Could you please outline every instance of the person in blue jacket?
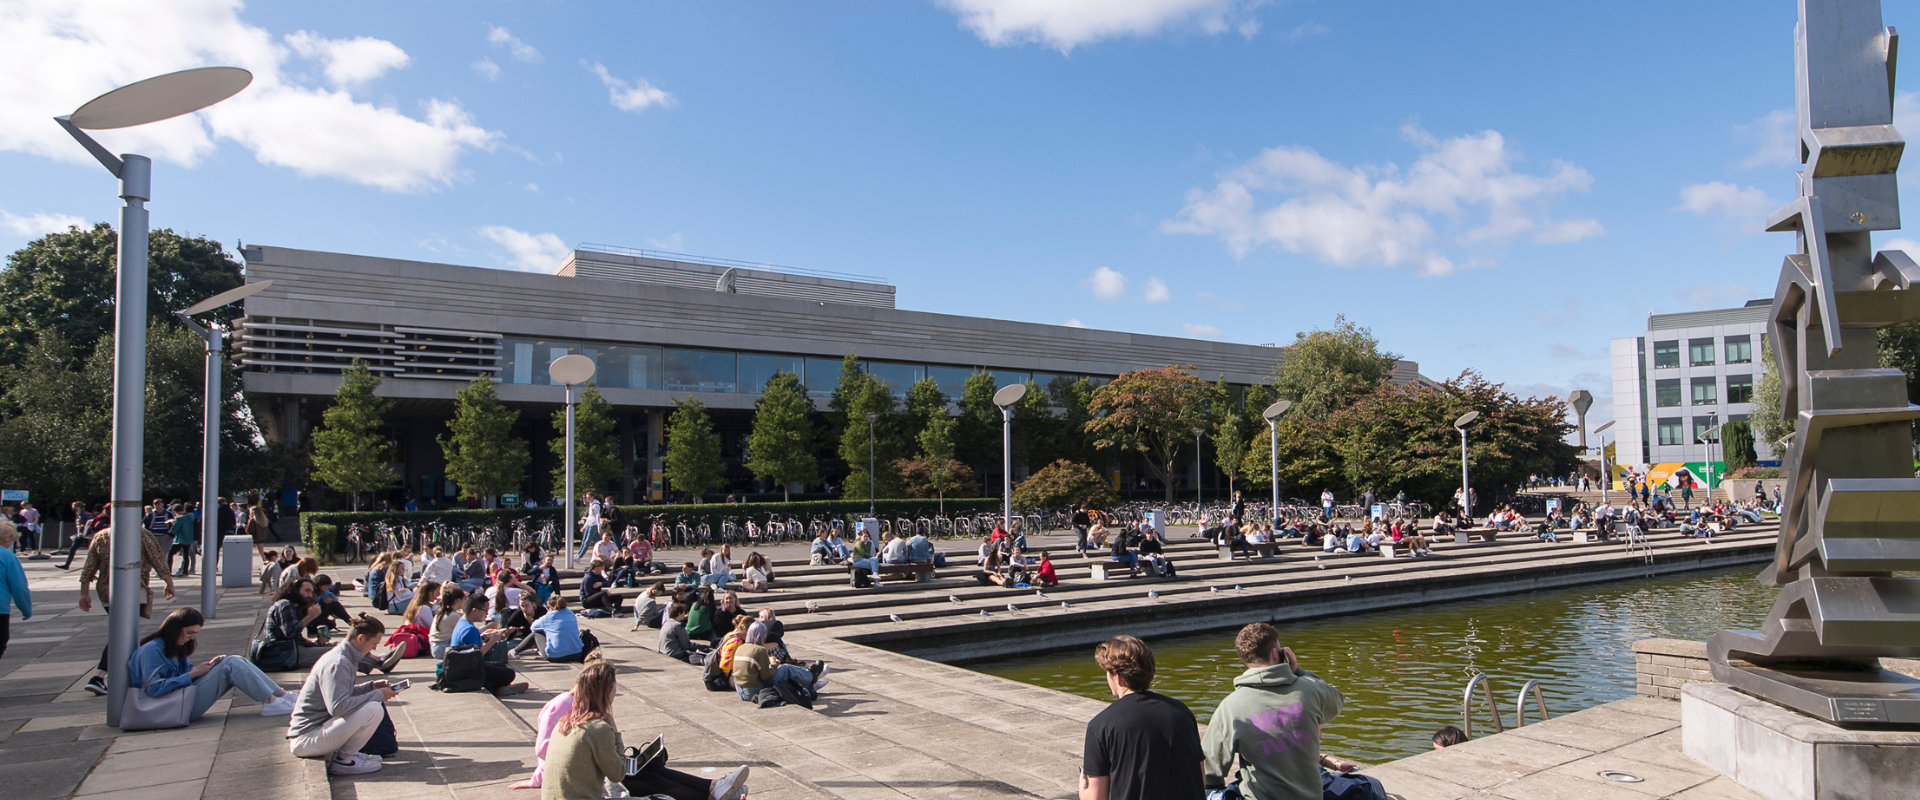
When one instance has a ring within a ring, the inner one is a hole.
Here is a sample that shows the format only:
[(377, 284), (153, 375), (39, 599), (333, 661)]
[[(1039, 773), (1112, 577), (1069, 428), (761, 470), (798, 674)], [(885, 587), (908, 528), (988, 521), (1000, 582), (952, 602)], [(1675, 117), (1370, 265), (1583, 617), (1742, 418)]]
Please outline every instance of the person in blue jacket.
[(33, 613), (31, 596), (22, 564), (12, 550), (12, 545), (18, 537), (18, 530), (11, 521), (0, 520), (0, 658), (4, 656), (10, 636), (10, 626), (12, 607), (18, 605), (23, 620), (30, 619)]
[(196, 637), (206, 620), (196, 608), (186, 607), (171, 611), (155, 632), (144, 638), (128, 663), (129, 686), (142, 688), (149, 696), (160, 697), (191, 686), (196, 688), (189, 720), (198, 720), (223, 695), (235, 688), (262, 704), (261, 716), (279, 716), (292, 714), (298, 696), (280, 687), (245, 657), (217, 656), (198, 665), (192, 665), (189, 660), (195, 649)]

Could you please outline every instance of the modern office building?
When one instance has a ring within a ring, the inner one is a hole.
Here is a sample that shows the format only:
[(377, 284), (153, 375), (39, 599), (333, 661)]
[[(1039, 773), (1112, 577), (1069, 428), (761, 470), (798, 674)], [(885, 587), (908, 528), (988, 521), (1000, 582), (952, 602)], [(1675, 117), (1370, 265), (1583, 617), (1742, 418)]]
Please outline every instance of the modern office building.
[[(1085, 377), (1099, 383), (1132, 369), (1180, 364), (1240, 387), (1265, 381), (1282, 355), (1281, 348), (1118, 332), (897, 309), (895, 289), (883, 279), (590, 245), (575, 249), (550, 275), (283, 248), (247, 245), (242, 251), (249, 281), (272, 280), (273, 287), (247, 299), (235, 347), (257, 418), (270, 439), (298, 446), (339, 387), (341, 371), (358, 358), (385, 378), (378, 393), (397, 402), (389, 417), (394, 466), (405, 481), (388, 494), (448, 502), (455, 494), (435, 437), (445, 432), (456, 392), (479, 374), (493, 375), (503, 402), (523, 410), (517, 433), (531, 442), (534, 458), (522, 491), (550, 498), (552, 412), (562, 404), (562, 389), (548, 381), (547, 365), (562, 354), (585, 354), (597, 362), (596, 387), (615, 409), (624, 475), (604, 489), (627, 501), (663, 497), (664, 420), (674, 398), (697, 397), (713, 412), (734, 490), (753, 490), (753, 479), (740, 463), (753, 405), (769, 377), (782, 370), (798, 375), (823, 408), (849, 351), (899, 396), (924, 377), (957, 400), (969, 375), (988, 370), (999, 384)], [(1402, 361), (1394, 379), (1418, 380), (1417, 364)], [(1116, 481), (1133, 487), (1140, 475), (1110, 471)], [(997, 487), (998, 465), (982, 479)]]
[[(1701, 434), (1725, 422), (1750, 418), (1754, 388), (1765, 371), (1762, 359), (1770, 300), (1754, 300), (1739, 308), (1649, 315), (1647, 331), (1638, 337), (1611, 339), (1611, 365), (1615, 416), (1614, 457), (1616, 463), (1663, 482), (1684, 468), (1700, 479), (1724, 475), (1724, 456), (1717, 444), (1701, 442)], [(1761, 465), (1777, 465), (1777, 457), (1763, 442), (1754, 444)]]

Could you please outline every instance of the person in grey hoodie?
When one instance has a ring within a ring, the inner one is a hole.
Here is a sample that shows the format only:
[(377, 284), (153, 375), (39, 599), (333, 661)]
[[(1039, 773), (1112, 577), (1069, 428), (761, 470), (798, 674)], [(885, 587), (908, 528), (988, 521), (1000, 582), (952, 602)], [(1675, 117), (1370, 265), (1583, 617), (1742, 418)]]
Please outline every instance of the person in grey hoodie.
[(314, 664), (299, 694), (286, 736), (293, 756), (304, 758), (329, 758), (328, 774), (343, 775), (377, 772), (381, 765), (380, 757), (360, 752), (385, 718), (383, 702), (394, 698), (397, 692), (383, 679), (355, 686), (358, 662), (377, 646), (385, 631), (382, 621), (362, 614), (351, 623), (348, 637)]
[(1349, 773), (1355, 765), (1320, 754), (1320, 727), (1338, 716), (1345, 700), (1341, 692), (1310, 671), (1301, 670), (1292, 649), (1280, 646), (1276, 629), (1267, 623), (1245, 625), (1236, 638), (1236, 649), (1248, 669), (1234, 681), (1235, 689), (1219, 704), (1202, 737), (1207, 787), (1220, 788), (1231, 776), (1236, 755), (1240, 762), (1239, 792), (1250, 800), (1320, 800), (1323, 792), (1321, 766)]

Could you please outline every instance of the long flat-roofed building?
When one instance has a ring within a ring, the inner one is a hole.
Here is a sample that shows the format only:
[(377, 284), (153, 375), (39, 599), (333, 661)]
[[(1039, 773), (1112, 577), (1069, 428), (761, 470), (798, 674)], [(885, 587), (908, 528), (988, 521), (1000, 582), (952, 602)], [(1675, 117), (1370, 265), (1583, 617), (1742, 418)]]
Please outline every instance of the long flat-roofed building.
[[(456, 392), (481, 373), (494, 376), (501, 400), (520, 408), (535, 459), (523, 491), (548, 496), (550, 414), (562, 404), (562, 391), (548, 380), (547, 365), (561, 355), (584, 354), (596, 361), (595, 383), (616, 413), (624, 474), (609, 490), (624, 501), (662, 497), (663, 421), (675, 398), (696, 397), (714, 411), (730, 476), (742, 490), (752, 482), (738, 462), (752, 407), (769, 377), (782, 370), (798, 375), (822, 408), (838, 380), (843, 355), (855, 351), (871, 373), (901, 397), (913, 383), (929, 377), (957, 401), (970, 374), (991, 371), (999, 384), (1086, 377), (1099, 384), (1131, 369), (1181, 364), (1239, 387), (1266, 381), (1284, 352), (1277, 348), (897, 309), (895, 289), (884, 279), (592, 245), (576, 248), (551, 275), (285, 248), (249, 245), (242, 249), (249, 281), (272, 280), (275, 286), (246, 300), (235, 351), (263, 426), (277, 441), (298, 445), (340, 385), (340, 372), (359, 358), (385, 378), (378, 394), (396, 401), (390, 430), (405, 493), (428, 500), (453, 498), (436, 436), (445, 432)], [(1418, 379), (1417, 363), (1402, 361), (1394, 373), (1398, 381)]]

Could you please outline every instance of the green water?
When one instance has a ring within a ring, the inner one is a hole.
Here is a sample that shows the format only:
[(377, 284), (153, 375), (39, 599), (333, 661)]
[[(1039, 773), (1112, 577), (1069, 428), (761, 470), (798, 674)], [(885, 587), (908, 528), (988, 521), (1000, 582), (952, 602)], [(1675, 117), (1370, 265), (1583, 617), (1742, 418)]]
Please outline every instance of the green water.
[[(1430, 736), (1438, 726), (1460, 723), (1462, 689), (1473, 674), (1488, 673), (1507, 726), (1513, 724), (1514, 696), (1526, 679), (1541, 680), (1550, 713), (1563, 714), (1630, 696), (1635, 692), (1633, 640), (1656, 637), (1701, 639), (1722, 628), (1757, 628), (1778, 593), (1755, 582), (1756, 566), (1667, 577), (1369, 613), (1357, 604), (1349, 615), (1279, 626), (1282, 643), (1294, 649), (1302, 663), (1345, 693), (1345, 710), (1323, 729), (1326, 751), (1373, 764), (1431, 750)], [(1153, 689), (1182, 700), (1205, 722), (1243, 668), (1233, 649), (1233, 629), (1150, 638), (1158, 669)], [(963, 664), (976, 671), (1103, 700), (1112, 697), (1089, 646)], [(1476, 736), (1491, 728), (1483, 700), (1476, 721)]]

